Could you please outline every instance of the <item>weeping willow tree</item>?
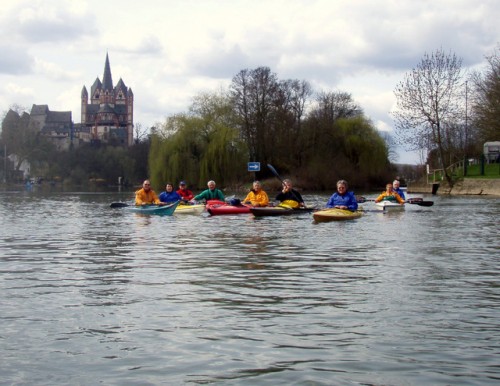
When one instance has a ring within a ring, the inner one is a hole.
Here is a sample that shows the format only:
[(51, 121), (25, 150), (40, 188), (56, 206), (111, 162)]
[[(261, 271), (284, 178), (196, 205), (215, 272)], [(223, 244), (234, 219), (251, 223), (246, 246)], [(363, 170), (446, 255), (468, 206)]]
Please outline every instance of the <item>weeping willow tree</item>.
[(370, 121), (363, 117), (358, 117), (347, 119), (341, 119), (336, 123), (343, 136), (343, 153), (348, 160), (351, 166), (351, 176), (349, 177), (354, 184), (356, 181), (359, 186), (373, 181), (374, 183), (379, 177), (384, 175), (389, 165), (389, 150), (385, 141), (379, 133), (373, 126)]
[(151, 178), (155, 186), (164, 186), (166, 182), (172, 182), (174, 185), (181, 180), (186, 180), (190, 184), (197, 184), (199, 176), (199, 165), (204, 145), (198, 132), (197, 118), (189, 117), (185, 115), (177, 115), (168, 118), (158, 131), (151, 137), (151, 146), (149, 156), (149, 166), (151, 173)]
[(175, 183), (180, 180), (187, 180), (192, 188), (203, 188), (208, 180), (215, 179), (219, 186), (224, 186), (235, 182), (247, 176), (246, 167), (247, 156), (244, 145), (240, 139), (238, 132), (231, 124), (233, 117), (229, 99), (220, 94), (200, 94), (195, 98), (188, 114), (181, 114), (168, 118), (159, 128), (152, 139), (149, 161), (152, 181), (155, 186), (162, 186), (168, 181)]

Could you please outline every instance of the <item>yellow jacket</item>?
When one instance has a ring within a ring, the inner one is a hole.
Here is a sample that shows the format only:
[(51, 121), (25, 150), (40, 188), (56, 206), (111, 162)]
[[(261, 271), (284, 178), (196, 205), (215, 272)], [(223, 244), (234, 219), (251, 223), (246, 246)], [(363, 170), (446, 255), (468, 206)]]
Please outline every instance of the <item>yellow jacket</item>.
[(269, 200), (268, 196), (265, 191), (261, 190), (259, 193), (255, 193), (252, 189), (252, 192), (251, 190), (243, 201), (244, 203), (249, 202), (250, 202), (252, 206), (268, 206), (269, 202)]
[(140, 190), (136, 191), (135, 202), (136, 205), (153, 204), (160, 204), (160, 200), (156, 194), (153, 190), (149, 190), (147, 193), (142, 187)]
[(385, 190), (383, 193), (378, 196), (375, 200), (375, 202), (379, 202), (383, 200), (386, 201), (396, 201), (401, 204), (403, 204), (405, 201), (395, 192), (394, 191), (390, 194), (388, 194)]

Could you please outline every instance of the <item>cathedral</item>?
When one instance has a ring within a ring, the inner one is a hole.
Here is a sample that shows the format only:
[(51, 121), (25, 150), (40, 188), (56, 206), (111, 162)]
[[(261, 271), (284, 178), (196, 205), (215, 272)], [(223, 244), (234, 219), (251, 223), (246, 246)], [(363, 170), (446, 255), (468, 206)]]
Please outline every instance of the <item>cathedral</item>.
[(106, 54), (105, 67), (102, 82), (97, 77), (90, 90), (90, 103), (88, 91), (84, 85), (81, 94), (81, 126), (80, 130), (88, 132), (91, 143), (105, 143), (126, 146), (131, 146), (133, 143), (133, 120), (134, 96), (131, 88), (127, 88), (122, 79), (120, 79), (114, 88), (113, 84), (108, 54)]

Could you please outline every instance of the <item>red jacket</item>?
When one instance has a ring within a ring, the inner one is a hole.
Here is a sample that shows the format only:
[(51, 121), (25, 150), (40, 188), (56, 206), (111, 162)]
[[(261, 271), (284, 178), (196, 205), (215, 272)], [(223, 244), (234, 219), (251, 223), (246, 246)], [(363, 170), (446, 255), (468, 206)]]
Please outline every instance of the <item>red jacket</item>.
[(182, 198), (184, 200), (188, 200), (186, 201), (192, 200), (194, 196), (192, 192), (188, 189), (178, 189), (177, 192)]

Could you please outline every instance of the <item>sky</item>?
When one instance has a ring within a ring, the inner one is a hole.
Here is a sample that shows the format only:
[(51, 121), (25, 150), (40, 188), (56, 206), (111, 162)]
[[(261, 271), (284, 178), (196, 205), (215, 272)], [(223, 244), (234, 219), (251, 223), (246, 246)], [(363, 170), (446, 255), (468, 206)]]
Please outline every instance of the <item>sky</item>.
[[(485, 57), (493, 53), (500, 43), (500, 2), (496, 0), (475, 1), (465, 0), (233, 0), (122, 0), (3, 0), (0, 5), (0, 112), (5, 112), (14, 104), (30, 108), (34, 104), (48, 104), (50, 111), (71, 111), (75, 123), (81, 123), (80, 97), (83, 86), (89, 90), (97, 77), (102, 80), (106, 53), (109, 57), (114, 86), (120, 78), (134, 92), (134, 123), (150, 127), (176, 113), (187, 111), (194, 97), (202, 92), (217, 92), (228, 87), (233, 77), (242, 70), (266, 66), (281, 80), (290, 79), (307, 80), (316, 92), (348, 92), (380, 131), (393, 133), (394, 125), (390, 112), (395, 106), (394, 88), (421, 60), (425, 54), (441, 49), (462, 58), (464, 70), (480, 69), (486, 64)], [(398, 148), (397, 163), (423, 164), (421, 154)]]

